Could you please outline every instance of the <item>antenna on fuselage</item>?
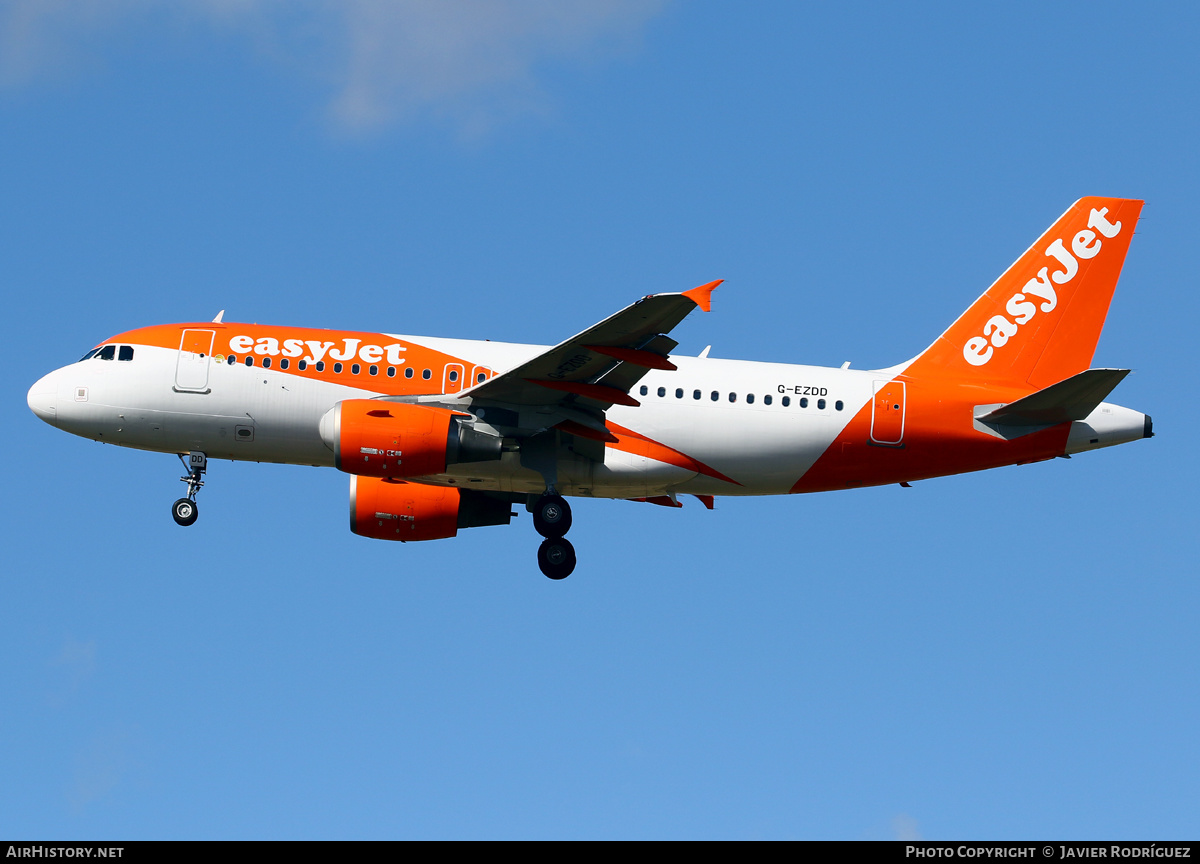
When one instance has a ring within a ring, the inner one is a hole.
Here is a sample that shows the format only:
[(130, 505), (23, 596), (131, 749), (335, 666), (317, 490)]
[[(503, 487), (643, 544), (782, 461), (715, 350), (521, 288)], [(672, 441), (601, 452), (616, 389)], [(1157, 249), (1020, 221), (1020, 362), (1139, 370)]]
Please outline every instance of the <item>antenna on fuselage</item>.
[(222, 319), (225, 312), (223, 308), (214, 318), (211, 323), (222, 323)]

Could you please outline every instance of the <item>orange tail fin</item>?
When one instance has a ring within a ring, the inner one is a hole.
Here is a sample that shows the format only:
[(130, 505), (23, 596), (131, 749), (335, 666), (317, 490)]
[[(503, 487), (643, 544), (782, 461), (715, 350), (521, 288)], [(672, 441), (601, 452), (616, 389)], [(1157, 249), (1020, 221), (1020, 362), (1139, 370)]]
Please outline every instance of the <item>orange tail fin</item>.
[(904, 371), (907, 376), (942, 376), (964, 381), (1041, 389), (1089, 368), (1143, 202), (1139, 200), (1091, 197), (1078, 200), (953, 324)]

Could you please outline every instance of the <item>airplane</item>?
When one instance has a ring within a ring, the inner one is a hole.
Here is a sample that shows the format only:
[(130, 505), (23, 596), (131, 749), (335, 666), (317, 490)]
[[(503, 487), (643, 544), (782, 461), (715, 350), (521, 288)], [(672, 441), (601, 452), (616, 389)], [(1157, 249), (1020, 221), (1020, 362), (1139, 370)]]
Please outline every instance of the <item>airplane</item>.
[(1143, 201), (1089, 196), (1076, 202), (927, 349), (907, 362), (885, 369), (826, 368), (676, 355), (670, 331), (697, 307), (708, 312), (718, 280), (684, 292), (649, 295), (554, 347), (508, 343), (223, 322), (224, 311), (211, 322), (149, 326), (114, 336), (33, 384), (26, 401), (37, 418), (72, 434), (110, 444), (179, 455), (188, 493), (172, 505), (173, 520), (186, 527), (198, 519), (197, 496), (212, 458), (332, 467), (350, 475), (350, 531), (365, 537), (406, 542), (454, 537), (460, 529), (509, 523), (523, 503), (543, 540), (537, 554), (540, 571), (552, 579), (566, 578), (576, 567), (569, 496), (623, 499), (675, 507), (689, 494), (712, 510), (715, 496), (778, 495), (892, 484), (1051, 459), (1153, 436), (1150, 416), (1103, 401), (1130, 370), (1089, 368)]

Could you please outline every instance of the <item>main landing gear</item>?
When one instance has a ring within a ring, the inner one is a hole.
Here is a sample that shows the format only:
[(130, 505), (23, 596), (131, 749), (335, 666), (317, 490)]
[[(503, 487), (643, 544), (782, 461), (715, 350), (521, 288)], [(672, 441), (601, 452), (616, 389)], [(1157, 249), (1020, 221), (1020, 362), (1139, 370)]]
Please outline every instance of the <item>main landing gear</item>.
[(564, 498), (549, 490), (531, 506), (535, 530), (546, 539), (540, 545), (537, 555), (539, 567), (548, 578), (556, 580), (564, 579), (572, 573), (576, 564), (576, 556), (573, 546), (564, 536), (570, 529), (572, 522), (570, 506)]
[(188, 473), (179, 479), (187, 484), (187, 496), (179, 499), (172, 504), (172, 515), (176, 523), (185, 527), (193, 524), (198, 519), (198, 510), (195, 499), (199, 489), (205, 484), (201, 477), (206, 471), (206, 453), (195, 451), (188, 454), (186, 460), (184, 454), (177, 454)]

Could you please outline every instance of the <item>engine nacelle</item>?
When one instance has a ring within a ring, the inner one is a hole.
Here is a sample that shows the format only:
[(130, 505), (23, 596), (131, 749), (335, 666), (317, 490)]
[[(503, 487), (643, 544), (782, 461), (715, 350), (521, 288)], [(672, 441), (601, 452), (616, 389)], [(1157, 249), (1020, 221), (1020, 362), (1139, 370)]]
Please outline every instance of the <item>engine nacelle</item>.
[(461, 491), (457, 488), (431, 486), (390, 479), (354, 476), (350, 485), (350, 526), (353, 533), (367, 537), (405, 542), (440, 539), (454, 537), (458, 529), (509, 523), (512, 514), (509, 502), (470, 491)]
[(414, 477), (444, 473), (449, 464), (500, 459), (502, 450), (502, 438), (477, 431), (462, 421), (469, 417), (446, 409), (413, 404), (357, 399), (340, 402), (322, 417), (319, 429), (323, 442), (335, 453), (335, 464), (338, 469), (354, 475), (377, 477)]

